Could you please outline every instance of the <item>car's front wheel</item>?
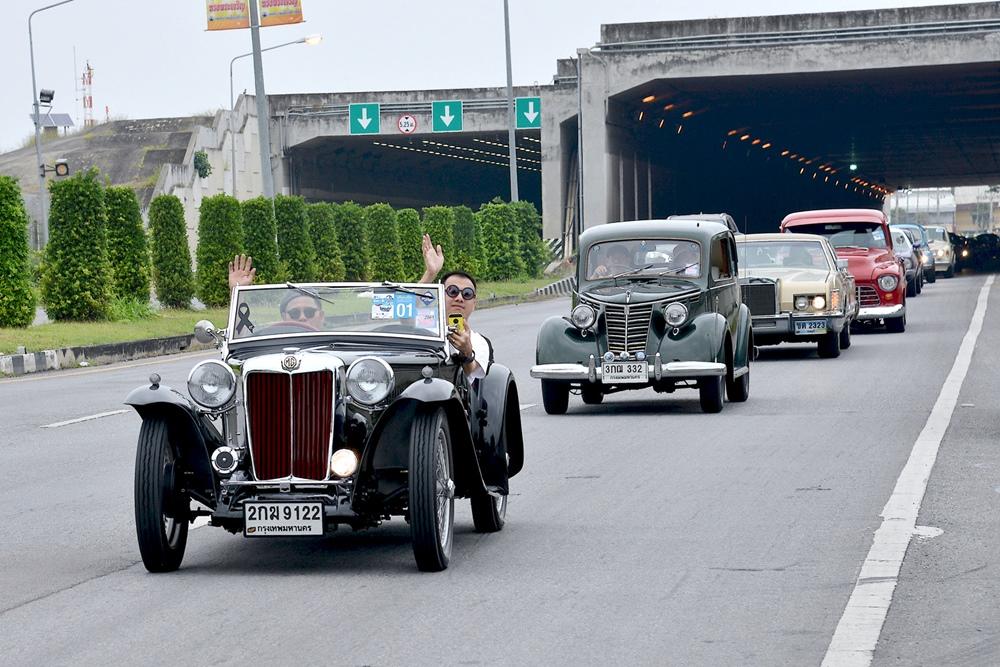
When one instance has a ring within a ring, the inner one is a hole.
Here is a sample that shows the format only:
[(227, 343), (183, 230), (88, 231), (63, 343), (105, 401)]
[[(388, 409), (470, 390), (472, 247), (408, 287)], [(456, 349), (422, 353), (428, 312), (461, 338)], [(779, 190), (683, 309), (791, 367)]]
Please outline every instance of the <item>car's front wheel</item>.
[(568, 408), (569, 392), (569, 384), (553, 380), (541, 379), (541, 389), (544, 409), (547, 414), (565, 414)]
[(925, 273), (926, 281), (929, 283), (935, 283), (937, 278), (936, 277), (936, 273), (935, 269)]
[(708, 413), (719, 413), (723, 408), (725, 388), (725, 380), (724, 376), (702, 377), (698, 382), (699, 395), (700, 405), (703, 412)]
[(598, 385), (588, 383), (584, 383), (581, 388), (581, 396), (584, 403), (590, 405), (594, 405), (601, 404), (604, 399), (604, 395)]
[(190, 508), (188, 499), (178, 489), (181, 474), (178, 468), (179, 462), (169, 440), (168, 424), (162, 419), (144, 419), (140, 432), (137, 450), (134, 489), (134, 507), (137, 536), (140, 553), (145, 567), (149, 572), (168, 572), (178, 569), (183, 559), (187, 540)]
[(944, 273), (944, 278), (949, 279), (954, 277), (955, 273), (955, 266), (954, 262), (949, 265), (948, 269)]
[(842, 350), (850, 348), (852, 343), (851, 334), (851, 328), (850, 324), (845, 324), (839, 335), (840, 341), (840, 347)]
[(906, 326), (905, 312), (903, 316), (885, 320), (886, 330), (891, 333), (900, 333), (905, 332)]
[(839, 357), (841, 352), (840, 335), (834, 331), (829, 331), (821, 337), (818, 343), (818, 353), (820, 358), (834, 358)]
[(414, 419), (411, 429), (409, 471), (409, 514), (414, 555), (418, 568), (423, 571), (441, 571), (448, 567), (452, 548), (454, 525), (454, 495), (455, 487), (452, 476), (452, 456), (449, 430), (444, 410), (439, 409), (419, 412)]
[(486, 495), (471, 498), (471, 507), (476, 532), (497, 532), (503, 529), (507, 509), (508, 495), (496, 496)]
[(906, 297), (912, 297), (916, 296), (917, 292), (916, 290), (917, 278), (915, 277), (907, 281), (906, 286)]

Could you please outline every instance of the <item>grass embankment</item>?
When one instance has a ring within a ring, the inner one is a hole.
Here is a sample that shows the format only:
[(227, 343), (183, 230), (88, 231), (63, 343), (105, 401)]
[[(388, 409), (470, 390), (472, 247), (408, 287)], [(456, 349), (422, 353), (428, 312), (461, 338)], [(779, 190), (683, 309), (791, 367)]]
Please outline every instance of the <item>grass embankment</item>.
[[(166, 337), (193, 333), (194, 324), (201, 319), (207, 319), (217, 326), (224, 327), (228, 316), (228, 307), (198, 311), (166, 309), (158, 312), (153, 317), (128, 321), (74, 322), (56, 322), (19, 329), (0, 328), (0, 354), (14, 354), (19, 346), (24, 346), (28, 352)], [(480, 301), (488, 298), (531, 294), (536, 289), (558, 280), (560, 276), (550, 276), (542, 278), (505, 282), (479, 282), (478, 295)]]

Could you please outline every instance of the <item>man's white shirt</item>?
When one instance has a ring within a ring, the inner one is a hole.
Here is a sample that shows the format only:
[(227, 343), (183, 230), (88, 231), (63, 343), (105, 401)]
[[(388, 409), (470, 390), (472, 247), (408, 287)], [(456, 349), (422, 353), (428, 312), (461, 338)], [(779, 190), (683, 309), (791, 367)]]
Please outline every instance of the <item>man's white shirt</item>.
[[(468, 328), (470, 335), (473, 349), (475, 356), (475, 361), (478, 367), (475, 371), (468, 376), (469, 381), (485, 377), (487, 368), (490, 361), (490, 346), (487, 340), (483, 336)], [(448, 342), (448, 351), (449, 355), (458, 351)]]

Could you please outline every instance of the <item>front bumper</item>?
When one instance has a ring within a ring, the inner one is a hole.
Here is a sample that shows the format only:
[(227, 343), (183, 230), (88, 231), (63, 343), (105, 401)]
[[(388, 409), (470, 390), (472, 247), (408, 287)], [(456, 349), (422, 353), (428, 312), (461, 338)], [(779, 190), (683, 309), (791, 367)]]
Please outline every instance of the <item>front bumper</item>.
[[(684, 379), (702, 377), (717, 377), (726, 375), (726, 364), (716, 362), (686, 361), (675, 361), (663, 363), (660, 354), (656, 354), (648, 365), (648, 381), (657, 381), (663, 379)], [(565, 363), (534, 365), (529, 372), (532, 378), (565, 381), (579, 381), (600, 382), (602, 377), (602, 366), (592, 354), (588, 364)]]
[(936, 271), (944, 272), (951, 268), (952, 260), (949, 256), (944, 258), (936, 258), (934, 262), (934, 267)]
[(900, 318), (905, 316), (905, 305), (901, 304), (896, 304), (891, 306), (865, 307), (860, 308), (856, 320), (861, 321), (883, 319), (891, 319)]
[(816, 336), (800, 335), (795, 334), (794, 322), (798, 320), (807, 321), (824, 320), (828, 331), (840, 332), (847, 323), (846, 316), (840, 312), (835, 313), (784, 313), (777, 315), (765, 315), (752, 317), (754, 335), (767, 336), (775, 336), (790, 340), (807, 340)]

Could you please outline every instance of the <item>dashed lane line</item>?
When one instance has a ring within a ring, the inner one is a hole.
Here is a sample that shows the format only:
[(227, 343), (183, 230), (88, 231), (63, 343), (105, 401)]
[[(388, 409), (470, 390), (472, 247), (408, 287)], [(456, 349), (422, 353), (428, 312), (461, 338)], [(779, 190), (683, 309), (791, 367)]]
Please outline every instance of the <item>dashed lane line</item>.
[(117, 415), (131, 411), (126, 409), (104, 412), (73, 419), (54, 423), (40, 426), (40, 428), (57, 428), (79, 423)]

